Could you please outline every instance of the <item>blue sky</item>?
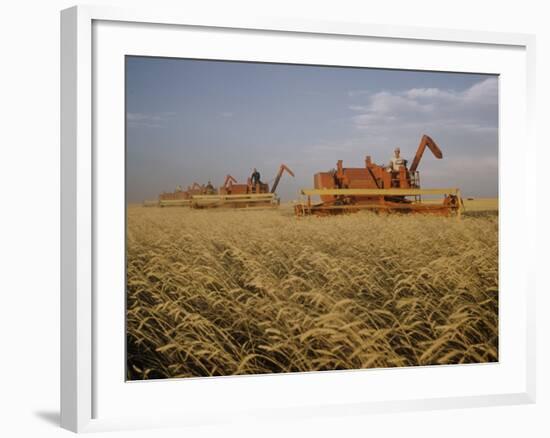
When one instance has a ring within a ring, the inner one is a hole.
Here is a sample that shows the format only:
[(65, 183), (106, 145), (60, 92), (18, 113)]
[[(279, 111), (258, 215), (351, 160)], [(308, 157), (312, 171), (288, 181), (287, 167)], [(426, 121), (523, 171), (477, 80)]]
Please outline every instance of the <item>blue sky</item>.
[(222, 184), (227, 173), (244, 183), (254, 167), (258, 168), (264, 181), (271, 182), (281, 162), (287, 164), (296, 174), (295, 178), (284, 176), (277, 191), (284, 200), (295, 199), (300, 188), (313, 187), (313, 173), (334, 168), (338, 159), (344, 159), (344, 166), (361, 167), (368, 153), (376, 163), (386, 163), (397, 145), (405, 158), (412, 160), (421, 136), (425, 133), (433, 137), (443, 151), (444, 158), (438, 161), (427, 151), (419, 168), (423, 187), (460, 187), (465, 196), (496, 197), (498, 192), (498, 78), (489, 75), (330, 67), (138, 57), (126, 57), (127, 180), (127, 202), (155, 199), (161, 191), (172, 191), (178, 183), (185, 187), (195, 181), (205, 184), (209, 179), (216, 187)]

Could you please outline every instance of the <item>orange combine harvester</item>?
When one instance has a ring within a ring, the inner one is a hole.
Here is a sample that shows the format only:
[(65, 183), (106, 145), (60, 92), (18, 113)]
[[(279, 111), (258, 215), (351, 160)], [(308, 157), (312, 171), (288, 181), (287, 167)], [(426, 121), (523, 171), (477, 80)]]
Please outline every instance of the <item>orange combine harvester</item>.
[(290, 175), (294, 177), (294, 173), (284, 164), (282, 163), (270, 189), (269, 184), (259, 181), (253, 183), (252, 178), (248, 178), (247, 183), (238, 183), (236, 179), (230, 175), (227, 175), (223, 186), (220, 187), (217, 194), (199, 194), (191, 196), (191, 201), (190, 206), (194, 208), (217, 208), (221, 207), (230, 208), (264, 208), (277, 207), (280, 201), (276, 194), (276, 190), (282, 176), (285, 171)]
[[(319, 172), (314, 175), (314, 189), (301, 189), (301, 194), (307, 198), (294, 206), (297, 216), (312, 215), (328, 215), (361, 210), (372, 210), (378, 212), (422, 213), (446, 216), (453, 215), (460, 216), (463, 205), (459, 188), (421, 189), (418, 166), (427, 146), (436, 158), (441, 159), (443, 155), (439, 147), (431, 137), (423, 135), (410, 168), (407, 168), (407, 161), (399, 157), (399, 149), (389, 165), (380, 165), (373, 163), (370, 156), (365, 157), (365, 167), (353, 168), (344, 167), (342, 160), (338, 160), (336, 169), (326, 172)], [(318, 196), (322, 202), (312, 203), (312, 196)], [(430, 197), (438, 196), (443, 198), (423, 200), (423, 196)]]
[(192, 186), (188, 186), (185, 191), (178, 186), (174, 192), (164, 192), (159, 195), (157, 202), (149, 201), (144, 203), (145, 206), (158, 206), (162, 207), (181, 206), (190, 206), (192, 196), (204, 193), (206, 192), (206, 186), (194, 182)]

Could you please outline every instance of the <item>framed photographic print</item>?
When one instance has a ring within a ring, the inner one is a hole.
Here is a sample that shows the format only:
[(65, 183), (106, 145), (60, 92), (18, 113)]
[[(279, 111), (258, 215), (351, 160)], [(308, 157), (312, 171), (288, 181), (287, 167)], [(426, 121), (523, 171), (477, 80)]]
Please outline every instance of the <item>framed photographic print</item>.
[(534, 206), (534, 173), (527, 171), (534, 148), (531, 125), (533, 106), (533, 36), (289, 20), (225, 22), (222, 18), (78, 6), (62, 12), (62, 427), (77, 431), (211, 423), (242, 418), (276, 418), (534, 402), (534, 273), (529, 262), (534, 246), (534, 210), (518, 207), (518, 200)]

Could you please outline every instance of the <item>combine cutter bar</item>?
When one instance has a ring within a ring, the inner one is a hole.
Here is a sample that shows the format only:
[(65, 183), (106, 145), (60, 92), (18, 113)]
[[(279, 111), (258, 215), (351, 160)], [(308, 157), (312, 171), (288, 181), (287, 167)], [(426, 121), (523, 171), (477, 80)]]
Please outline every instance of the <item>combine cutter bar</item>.
[(143, 202), (143, 206), (146, 207), (158, 207), (159, 205), (159, 201), (146, 200)]
[(402, 210), (406, 211), (413, 210), (419, 211), (428, 210), (433, 210), (435, 211), (450, 208), (442, 204), (405, 203), (401, 204), (378, 204), (374, 203), (370, 204), (352, 204), (336, 205), (332, 204), (326, 205), (322, 204), (312, 205), (311, 210), (363, 210), (367, 209), (378, 210)]
[(246, 208), (270, 208), (277, 207), (278, 204), (277, 199), (275, 194), (268, 193), (266, 194), (251, 194), (229, 195), (204, 195), (192, 196), (191, 205), (194, 208), (210, 208), (223, 207)]
[[(307, 196), (307, 202), (296, 205), (295, 210), (297, 216), (315, 214), (319, 215), (334, 214), (364, 210), (371, 210), (383, 212), (424, 213), (448, 215), (454, 211), (460, 218), (462, 205), (460, 191), (456, 188), (430, 189), (396, 189), (302, 189), (301, 194)], [(441, 203), (420, 202), (418, 197), (422, 195), (445, 195)], [(334, 201), (315, 204), (311, 203), (311, 196), (335, 196)], [(459, 201), (453, 204), (448, 202), (451, 198)], [(407, 200), (406, 197), (415, 197), (415, 200)]]
[(275, 194), (267, 193), (262, 193), (260, 194), (239, 194), (217, 195), (193, 195), (191, 200), (204, 200), (225, 199), (231, 200), (240, 199), (273, 199), (277, 196)]
[(160, 207), (171, 207), (186, 206), (190, 206), (191, 202), (190, 199), (181, 199), (177, 200), (160, 200), (158, 204), (159, 204)]

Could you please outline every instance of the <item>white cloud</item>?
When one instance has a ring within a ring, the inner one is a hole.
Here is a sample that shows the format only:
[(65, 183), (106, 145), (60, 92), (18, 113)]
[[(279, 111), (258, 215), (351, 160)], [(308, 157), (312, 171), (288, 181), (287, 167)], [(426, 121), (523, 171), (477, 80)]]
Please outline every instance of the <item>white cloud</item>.
[(362, 105), (353, 105), (348, 108), (357, 113), (352, 119), (357, 128), (378, 131), (389, 125), (394, 129), (417, 126), (424, 129), (438, 127), (461, 129), (468, 131), (490, 131), (496, 129), (496, 121), (498, 98), (498, 83), (496, 78), (488, 78), (463, 91), (447, 90), (436, 88), (416, 88), (395, 92), (383, 91), (367, 96), (366, 103)]
[(470, 101), (476, 102), (483, 103), (489, 100), (492, 101), (496, 100), (498, 97), (498, 82), (496, 78), (490, 78), (475, 84), (467, 90), (464, 94), (465, 100)]
[(436, 88), (416, 88), (406, 91), (405, 94), (409, 99), (420, 99), (427, 98), (432, 99), (455, 100), (457, 97), (457, 93), (452, 91), (447, 90), (443, 90)]

